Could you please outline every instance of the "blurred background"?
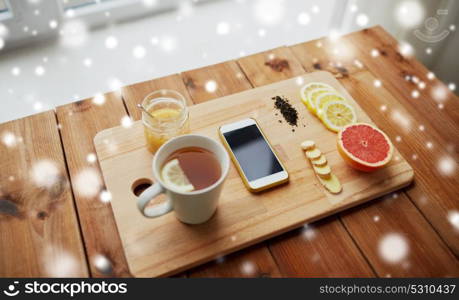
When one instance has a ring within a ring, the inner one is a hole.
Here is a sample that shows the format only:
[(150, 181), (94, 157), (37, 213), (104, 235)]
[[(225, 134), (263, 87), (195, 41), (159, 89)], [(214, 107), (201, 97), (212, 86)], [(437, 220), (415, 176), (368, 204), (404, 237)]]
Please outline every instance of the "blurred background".
[(455, 92), (458, 78), (459, 61), (456, 57), (459, 47), (455, 23), (459, 18), (459, 1), (449, 0), (434, 1), (404, 0), (369, 1), (364, 0), (141, 0), (0, 0), (0, 122), (8, 121), (112, 90), (116, 90), (125, 85), (228, 60), (277, 47), (299, 43), (326, 36), (336, 36), (380, 24), (399, 40), (402, 54), (414, 55)]

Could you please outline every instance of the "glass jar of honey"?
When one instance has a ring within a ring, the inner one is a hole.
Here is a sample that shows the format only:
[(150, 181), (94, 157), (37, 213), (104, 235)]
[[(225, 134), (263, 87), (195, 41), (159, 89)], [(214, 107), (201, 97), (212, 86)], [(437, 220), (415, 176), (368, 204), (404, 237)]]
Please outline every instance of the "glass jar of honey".
[(172, 90), (163, 89), (153, 92), (146, 96), (141, 104), (143, 108), (142, 113), (142, 119), (148, 150), (153, 154), (163, 143), (176, 136), (188, 133), (189, 131), (189, 114), (185, 98), (179, 93)]

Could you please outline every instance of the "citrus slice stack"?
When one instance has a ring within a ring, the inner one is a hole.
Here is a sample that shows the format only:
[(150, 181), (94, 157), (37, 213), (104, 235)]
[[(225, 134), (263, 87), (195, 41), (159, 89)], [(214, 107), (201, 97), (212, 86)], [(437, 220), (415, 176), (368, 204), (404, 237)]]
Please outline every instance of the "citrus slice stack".
[(300, 94), (302, 101), (311, 112), (321, 120), (328, 129), (334, 132), (339, 132), (344, 126), (355, 123), (358, 120), (354, 108), (349, 103), (344, 96), (339, 93), (331, 86), (327, 84), (319, 82), (312, 82), (303, 86), (300, 92)]
[(169, 186), (175, 190), (182, 192), (190, 192), (194, 190), (194, 186), (190, 183), (188, 179), (180, 166), (178, 159), (172, 159), (164, 165), (161, 171), (161, 176), (165, 184)]
[(339, 152), (346, 162), (356, 169), (367, 172), (375, 171), (383, 167), (389, 163), (393, 156), (394, 148), (388, 136), (382, 131), (371, 124), (361, 123), (348, 125), (339, 132), (337, 138), (337, 147)]
[(300, 91), (300, 97), (309, 110), (315, 114), (314, 102), (310, 100), (313, 96), (312, 93), (317, 92), (320, 90), (321, 92), (334, 91), (334, 88), (327, 84), (319, 82), (312, 82), (303, 86), (301, 90)]

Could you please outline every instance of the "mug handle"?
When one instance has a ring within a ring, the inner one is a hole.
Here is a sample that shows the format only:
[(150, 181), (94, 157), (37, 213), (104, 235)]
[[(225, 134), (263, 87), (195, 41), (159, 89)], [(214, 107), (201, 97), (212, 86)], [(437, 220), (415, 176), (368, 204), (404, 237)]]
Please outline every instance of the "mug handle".
[(152, 218), (161, 216), (169, 212), (173, 209), (172, 201), (168, 198), (165, 202), (145, 209), (145, 207), (152, 199), (160, 194), (165, 192), (164, 188), (158, 183), (154, 184), (147, 189), (141, 193), (137, 200), (137, 206), (141, 213), (146, 217)]

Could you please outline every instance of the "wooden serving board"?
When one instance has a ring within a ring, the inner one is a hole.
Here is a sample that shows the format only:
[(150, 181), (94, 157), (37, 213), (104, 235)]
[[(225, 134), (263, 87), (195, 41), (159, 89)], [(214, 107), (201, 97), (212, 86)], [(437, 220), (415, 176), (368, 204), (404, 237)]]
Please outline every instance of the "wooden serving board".
[[(134, 183), (152, 180), (151, 166), (152, 156), (146, 148), (142, 122), (138, 121), (128, 128), (116, 127), (99, 132), (94, 141), (106, 185), (112, 196), (112, 207), (130, 270), (133, 275), (139, 277), (150, 277), (170, 275), (256, 243), (287, 231), (398, 189), (410, 183), (413, 178), (413, 169), (396, 149), (392, 162), (385, 168), (370, 174), (351, 169), (338, 154), (336, 146), (336, 134), (329, 131), (304, 107), (299, 97), (299, 90), (304, 83), (315, 81), (327, 83), (347, 97), (356, 109), (359, 121), (372, 123), (370, 119), (334, 77), (329, 72), (314, 72), (300, 77), (279, 82), (189, 107), (191, 132), (206, 135), (219, 141), (217, 130), (220, 125), (250, 117), (257, 120), (289, 172), (290, 183), (258, 194), (252, 194), (246, 190), (236, 170), (232, 165), (222, 193), (216, 214), (206, 223), (199, 225), (186, 225), (176, 219), (173, 212), (155, 219), (144, 218), (136, 207), (136, 197), (132, 190)], [(343, 191), (337, 195), (330, 194), (320, 184), (300, 147), (300, 143), (307, 139), (315, 140), (317, 146), (326, 156), (332, 169), (343, 185)], [(286, 96), (299, 112), (299, 126), (294, 130), (285, 121), (279, 122), (280, 116), (274, 108), (272, 97), (277, 95)]]

